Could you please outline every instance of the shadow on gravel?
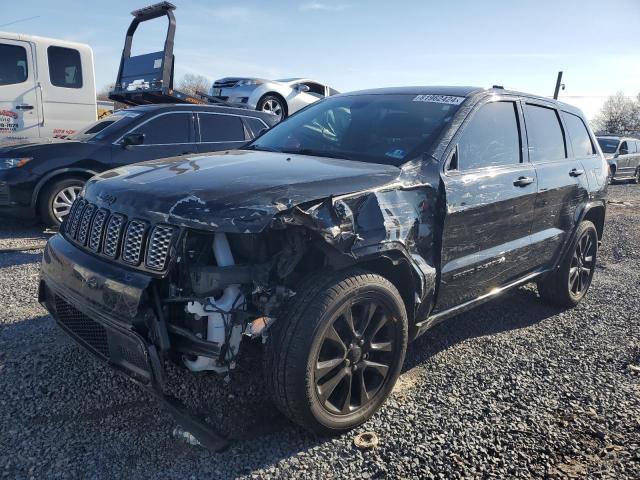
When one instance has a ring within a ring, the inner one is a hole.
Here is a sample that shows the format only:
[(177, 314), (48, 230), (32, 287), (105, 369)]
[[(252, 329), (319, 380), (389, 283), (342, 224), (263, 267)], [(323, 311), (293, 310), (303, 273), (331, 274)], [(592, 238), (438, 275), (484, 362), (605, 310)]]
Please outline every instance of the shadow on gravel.
[(0, 268), (24, 265), (26, 264), (39, 263), (42, 257), (42, 250), (35, 250), (33, 251), (5, 252), (0, 252)]
[(407, 358), (402, 372), (409, 370), (440, 352), (468, 339), (474, 338), (527, 327), (560, 313), (562, 309), (545, 304), (541, 301), (533, 287), (526, 286), (507, 294), (502, 298), (496, 299), (467, 312), (447, 320), (431, 329), (409, 346)]

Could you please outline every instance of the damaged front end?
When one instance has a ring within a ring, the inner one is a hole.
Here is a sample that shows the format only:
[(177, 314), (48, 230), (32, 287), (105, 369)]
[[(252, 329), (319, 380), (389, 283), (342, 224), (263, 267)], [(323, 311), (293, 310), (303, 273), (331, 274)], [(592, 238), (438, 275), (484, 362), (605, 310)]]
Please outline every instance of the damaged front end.
[[(292, 186), (264, 189), (260, 192), (265, 201), (251, 208), (232, 194), (209, 199), (193, 194), (177, 195), (163, 206), (160, 201), (150, 203), (142, 214), (134, 201), (136, 196), (145, 197), (144, 187), (128, 186), (127, 193), (112, 175), (89, 182), (85, 196), (75, 202), (59, 233), (50, 240), (44, 252), (39, 297), (65, 331), (103, 360), (143, 385), (150, 387), (189, 431), (216, 450), (224, 443), (202, 425), (196, 426), (178, 401), (164, 394), (164, 361), (171, 361), (192, 371), (213, 371), (224, 375), (235, 368), (244, 341), (267, 339), (270, 327), (279, 320), (288, 299), (296, 294), (298, 287), (315, 273), (357, 264), (388, 277), (399, 288), (411, 317), (431, 308), (436, 278), (434, 244), (438, 197), (432, 182), (404, 183), (401, 170), (394, 167), (395, 172), (367, 176), (356, 192), (322, 197), (320, 191), (343, 191), (354, 186), (341, 179), (341, 188), (308, 182), (296, 190)], [(411, 179), (420, 165), (409, 165)], [(198, 161), (191, 160), (188, 167), (197, 171)], [(140, 172), (133, 172), (129, 178), (138, 178)], [(153, 165), (148, 175), (156, 175)]]

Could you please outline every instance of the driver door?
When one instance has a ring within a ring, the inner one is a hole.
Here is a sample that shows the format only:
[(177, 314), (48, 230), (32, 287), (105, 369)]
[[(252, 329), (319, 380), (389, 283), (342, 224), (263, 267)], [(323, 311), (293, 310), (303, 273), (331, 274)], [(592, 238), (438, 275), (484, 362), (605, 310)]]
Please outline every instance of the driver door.
[(436, 311), (443, 311), (486, 294), (524, 275), (536, 262), (530, 256), (530, 233), (537, 190), (537, 178), (535, 168), (529, 163), (525, 148), (526, 143), (520, 102), (510, 96), (489, 101), (478, 107), (465, 122), (453, 141), (455, 146), (442, 178), (445, 190), (446, 203), (441, 252), (441, 280), (436, 306)]

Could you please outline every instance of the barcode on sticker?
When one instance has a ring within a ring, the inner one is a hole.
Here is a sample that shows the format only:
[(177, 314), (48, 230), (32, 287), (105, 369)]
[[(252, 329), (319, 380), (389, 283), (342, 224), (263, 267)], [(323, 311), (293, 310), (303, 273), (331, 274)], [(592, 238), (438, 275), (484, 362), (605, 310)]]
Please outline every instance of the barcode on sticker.
[(447, 104), (458, 105), (464, 101), (465, 97), (455, 96), (442, 95), (430, 94), (422, 94), (416, 96), (413, 101), (427, 102), (436, 103)]

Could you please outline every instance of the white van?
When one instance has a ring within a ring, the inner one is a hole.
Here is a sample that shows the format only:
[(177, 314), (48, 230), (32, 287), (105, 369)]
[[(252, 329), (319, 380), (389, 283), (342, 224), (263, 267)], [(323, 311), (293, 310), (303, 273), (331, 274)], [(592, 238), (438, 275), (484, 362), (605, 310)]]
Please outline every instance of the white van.
[(63, 138), (97, 120), (97, 110), (93, 55), (91, 48), (85, 44), (15, 33), (0, 32), (0, 140), (54, 137)]

